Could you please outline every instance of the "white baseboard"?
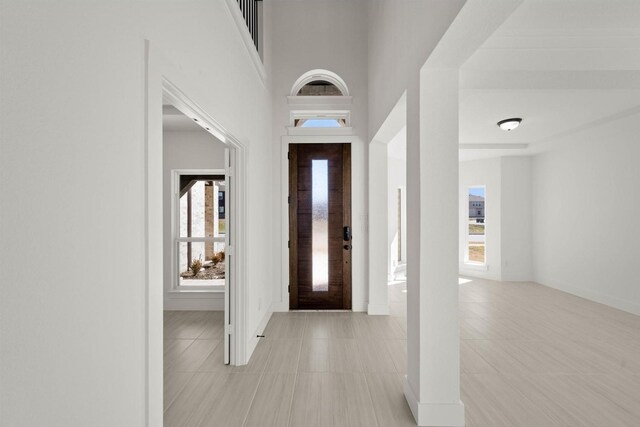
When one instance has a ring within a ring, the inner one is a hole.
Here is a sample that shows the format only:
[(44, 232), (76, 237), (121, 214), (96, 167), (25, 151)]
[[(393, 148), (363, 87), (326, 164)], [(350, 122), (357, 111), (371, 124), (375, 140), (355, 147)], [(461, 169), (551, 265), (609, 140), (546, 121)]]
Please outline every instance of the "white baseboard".
[(365, 302), (360, 302), (352, 301), (352, 311), (355, 312), (367, 312), (367, 303)]
[(490, 266), (486, 264), (460, 263), (459, 266), (459, 273), (460, 275), (490, 280), (501, 281), (500, 273), (494, 269), (492, 270)]
[(388, 304), (386, 305), (380, 305), (368, 304), (367, 314), (372, 315), (389, 315), (389, 308)]
[(246, 356), (246, 362), (245, 364), (249, 362), (250, 358), (254, 351), (259, 341), (258, 335), (262, 335), (270, 319), (273, 312), (271, 305), (260, 322), (258, 326), (251, 336), (248, 341)]
[(594, 302), (599, 303), (636, 315), (640, 315), (640, 304), (635, 302), (621, 299), (597, 292), (568, 285), (555, 283), (543, 279), (536, 282), (544, 286), (562, 291)]
[[(272, 305), (272, 312), (286, 312), (290, 311), (289, 307), (288, 302), (274, 302)], [(352, 312), (367, 312), (367, 303), (363, 302), (352, 302)]]
[(289, 310), (289, 306), (288, 302), (284, 301), (277, 301), (279, 302), (274, 302), (272, 305), (272, 312), (288, 312)]
[(419, 426), (459, 427), (464, 427), (465, 421), (464, 404), (460, 401), (457, 403), (426, 403), (418, 401), (412, 388), (408, 382), (406, 375), (403, 381), (404, 394), (416, 421)]

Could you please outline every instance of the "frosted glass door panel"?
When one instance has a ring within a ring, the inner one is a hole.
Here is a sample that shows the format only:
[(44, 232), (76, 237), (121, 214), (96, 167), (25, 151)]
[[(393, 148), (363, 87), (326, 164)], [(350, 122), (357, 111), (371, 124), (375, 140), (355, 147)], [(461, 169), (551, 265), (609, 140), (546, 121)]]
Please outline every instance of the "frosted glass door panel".
[(329, 212), (328, 207), (328, 160), (312, 160), (312, 264), (312, 288), (314, 292), (323, 291), (328, 291), (329, 268), (328, 227)]

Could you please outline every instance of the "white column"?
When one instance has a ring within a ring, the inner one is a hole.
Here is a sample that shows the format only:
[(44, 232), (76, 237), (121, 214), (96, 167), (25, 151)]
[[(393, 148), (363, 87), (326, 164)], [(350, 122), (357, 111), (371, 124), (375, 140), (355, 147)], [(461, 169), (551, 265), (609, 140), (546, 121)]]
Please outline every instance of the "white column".
[(419, 426), (464, 426), (464, 406), (460, 400), (458, 303), (458, 69), (423, 69), (410, 83), (407, 95), (407, 123), (408, 261), (408, 300), (407, 304), (408, 368), (404, 386), (405, 395)]
[(372, 141), (369, 145), (369, 294), (368, 315), (389, 315), (387, 280), (388, 276), (388, 261), (389, 257), (388, 250), (388, 199), (387, 188), (388, 184), (387, 171), (387, 144), (376, 141)]

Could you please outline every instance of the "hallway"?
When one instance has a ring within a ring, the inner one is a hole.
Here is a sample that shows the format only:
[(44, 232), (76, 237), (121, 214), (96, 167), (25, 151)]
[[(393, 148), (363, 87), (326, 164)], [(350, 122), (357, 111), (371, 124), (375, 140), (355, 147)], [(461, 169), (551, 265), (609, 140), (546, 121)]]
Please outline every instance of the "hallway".
[[(391, 426), (416, 425), (402, 392), (401, 380), (406, 368), (405, 282), (396, 282), (390, 286), (391, 316), (368, 316), (362, 313), (318, 312), (274, 313), (249, 365), (240, 368), (222, 365), (222, 312), (165, 312), (165, 426)], [(631, 426), (640, 423), (640, 318), (623, 312), (532, 283), (504, 283), (478, 279), (461, 279), (460, 300), (462, 399), (466, 405), (466, 426)]]

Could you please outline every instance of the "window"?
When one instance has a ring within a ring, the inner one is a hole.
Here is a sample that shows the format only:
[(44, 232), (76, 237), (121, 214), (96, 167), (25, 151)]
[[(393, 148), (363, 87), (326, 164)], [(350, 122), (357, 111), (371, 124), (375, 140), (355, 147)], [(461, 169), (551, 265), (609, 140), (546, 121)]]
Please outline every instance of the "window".
[(176, 268), (174, 288), (188, 290), (190, 286), (200, 288), (214, 286), (223, 286), (225, 277), (225, 210), (224, 201), (225, 179), (224, 175), (194, 175), (177, 173), (174, 178), (177, 189), (174, 200), (176, 222), (174, 228), (174, 264)]
[(312, 160), (312, 192), (311, 196), (312, 200), (312, 289), (314, 292), (323, 291), (328, 291), (329, 265), (328, 224), (329, 214), (328, 199), (329, 195), (328, 188), (329, 177), (328, 160)]
[(341, 90), (334, 84), (324, 80), (315, 80), (306, 84), (298, 91), (297, 96), (342, 96), (343, 94)]
[(223, 234), (224, 234), (225, 226), (224, 228), (225, 223), (224, 218), (225, 220), (225, 191), (221, 190), (219, 191), (218, 192), (218, 204), (219, 232)]
[(312, 111), (296, 110), (290, 112), (290, 126), (300, 129), (316, 129), (320, 128), (329, 129), (334, 128), (332, 129), (346, 128), (350, 126), (350, 112), (347, 110), (320, 110)]
[(485, 186), (476, 186), (468, 188), (468, 211), (467, 232), (465, 262), (476, 264), (486, 264), (486, 252), (485, 213), (486, 209), (485, 202)]
[(340, 118), (311, 118), (309, 119), (295, 119), (294, 123), (295, 127), (306, 128), (338, 128), (346, 126), (346, 119)]
[(302, 96), (306, 97), (313, 96), (328, 96), (345, 97), (350, 96), (348, 87), (343, 79), (337, 74), (331, 71), (324, 69), (312, 69), (300, 76), (294, 83), (290, 92), (291, 97)]

